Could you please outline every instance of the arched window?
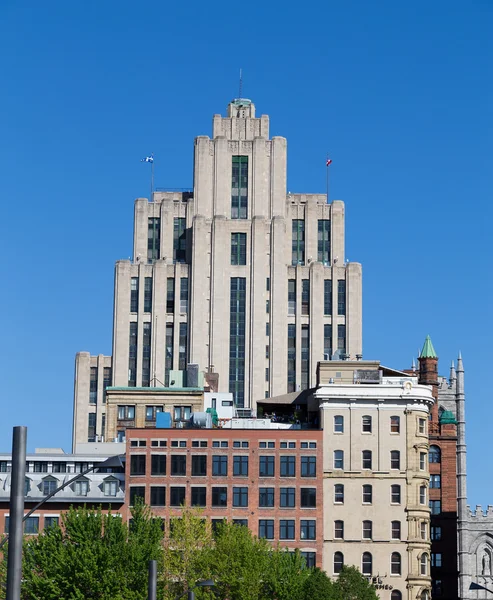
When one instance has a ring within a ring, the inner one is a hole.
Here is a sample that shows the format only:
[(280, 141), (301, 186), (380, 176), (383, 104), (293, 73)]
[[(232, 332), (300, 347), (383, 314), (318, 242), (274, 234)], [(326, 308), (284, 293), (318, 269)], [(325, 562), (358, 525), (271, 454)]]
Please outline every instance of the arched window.
[(334, 554), (334, 558), (333, 569), (334, 574), (337, 574), (341, 572), (343, 564), (344, 564), (344, 558), (343, 553), (339, 552), (335, 552)]
[(368, 552), (364, 552), (362, 558), (362, 574), (366, 576), (371, 576), (372, 574), (372, 557), (371, 553)]
[(395, 552), (391, 554), (391, 574), (394, 575), (401, 575), (401, 555), (397, 552)]
[(421, 556), (420, 561), (420, 574), (423, 575), (427, 575), (428, 569), (428, 558), (427, 554), (423, 553)]
[(391, 594), (391, 600), (402, 600), (402, 596), (401, 592), (397, 590), (393, 590)]
[(424, 590), (421, 595), (421, 599), (419, 600), (429, 600), (429, 594), (427, 590)]
[(440, 463), (441, 461), (441, 451), (439, 447), (435, 445), (431, 445), (429, 451), (429, 462), (432, 463)]

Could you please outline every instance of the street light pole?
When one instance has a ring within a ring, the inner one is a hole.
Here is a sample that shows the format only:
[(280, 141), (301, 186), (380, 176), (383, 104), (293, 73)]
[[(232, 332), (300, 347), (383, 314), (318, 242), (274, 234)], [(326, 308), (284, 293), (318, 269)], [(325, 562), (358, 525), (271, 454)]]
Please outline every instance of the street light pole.
[(20, 600), (22, 569), (23, 520), (24, 506), (24, 497), (26, 454), (27, 427), (23, 426), (15, 426), (13, 430), (12, 455), (12, 472), (10, 496), (10, 513), (9, 528), (11, 532), (8, 556), (7, 571), (7, 589), (6, 600)]
[(150, 560), (148, 566), (148, 600), (156, 600), (157, 596), (157, 560)]

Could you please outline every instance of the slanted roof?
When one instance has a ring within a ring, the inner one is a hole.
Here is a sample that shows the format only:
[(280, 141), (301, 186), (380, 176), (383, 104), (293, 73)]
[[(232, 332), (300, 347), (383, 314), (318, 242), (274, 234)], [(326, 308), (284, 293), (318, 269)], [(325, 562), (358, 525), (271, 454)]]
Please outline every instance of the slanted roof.
[(427, 335), (419, 358), (438, 358), (429, 335)]

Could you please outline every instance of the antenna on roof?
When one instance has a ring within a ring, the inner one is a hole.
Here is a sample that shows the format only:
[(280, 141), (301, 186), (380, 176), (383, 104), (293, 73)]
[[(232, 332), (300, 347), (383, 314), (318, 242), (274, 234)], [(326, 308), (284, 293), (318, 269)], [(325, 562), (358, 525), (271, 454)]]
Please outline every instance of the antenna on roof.
[(239, 81), (239, 98), (242, 98), (242, 86), (243, 82), (242, 77), (242, 68), (240, 68)]

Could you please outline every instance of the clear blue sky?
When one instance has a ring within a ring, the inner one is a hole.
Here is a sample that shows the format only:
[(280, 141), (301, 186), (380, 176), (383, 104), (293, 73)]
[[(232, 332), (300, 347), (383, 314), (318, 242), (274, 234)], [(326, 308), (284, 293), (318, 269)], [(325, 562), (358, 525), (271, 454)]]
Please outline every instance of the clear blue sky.
[(493, 442), (491, 434), (492, 288), (491, 243), (486, 243), (492, 220), (493, 3), (489, 0), (348, 1), (318, 0), (305, 4), (281, 2), (182, 2), (94, 0), (2, 0), (0, 7), (0, 44), (2, 91), (0, 98), (0, 164), (2, 279), (1, 394), (0, 451), (10, 451), (12, 425), (28, 425), (29, 446), (60, 446), (70, 450), (75, 352), (111, 353), (113, 262), (131, 256), (133, 198), (149, 194), (148, 166), (139, 160), (150, 152), (156, 155), (156, 186), (191, 187), (193, 136), (211, 133), (211, 115), (224, 112), (229, 100), (238, 95), (238, 70), (244, 68), (244, 94), (256, 102), (257, 112), (271, 115), (271, 134), (288, 138), (288, 189), (293, 192), (325, 192), (325, 153), (331, 154), (331, 198), (346, 201), (348, 259), (364, 264), (364, 355), (397, 368), (408, 367), (428, 332), (440, 357), (440, 373), (448, 374), (450, 362), (461, 349), (466, 369), (469, 502), (493, 503)]

